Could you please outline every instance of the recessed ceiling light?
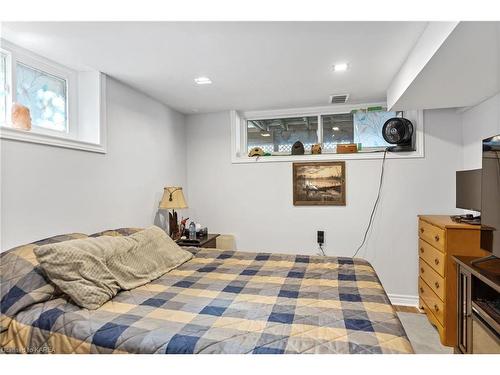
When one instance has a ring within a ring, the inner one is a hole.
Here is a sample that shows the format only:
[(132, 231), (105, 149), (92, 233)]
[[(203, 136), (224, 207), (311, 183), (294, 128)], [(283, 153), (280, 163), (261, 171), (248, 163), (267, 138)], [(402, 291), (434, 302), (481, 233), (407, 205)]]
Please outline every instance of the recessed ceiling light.
[(339, 131), (340, 130), (339, 127), (336, 126), (331, 129), (334, 131)]
[(210, 84), (213, 82), (207, 77), (198, 77), (193, 80), (199, 85)]
[(348, 64), (346, 63), (338, 63), (333, 66), (333, 70), (336, 72), (342, 72), (347, 70), (348, 68)]
[(261, 136), (265, 137), (269, 137), (270, 135), (271, 134), (267, 132), (263, 132), (262, 134), (261, 132)]

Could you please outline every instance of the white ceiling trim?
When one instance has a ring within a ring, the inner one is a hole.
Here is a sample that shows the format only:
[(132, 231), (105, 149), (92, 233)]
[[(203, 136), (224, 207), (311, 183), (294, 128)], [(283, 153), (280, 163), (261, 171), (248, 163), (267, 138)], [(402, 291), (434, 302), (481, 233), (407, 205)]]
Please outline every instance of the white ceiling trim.
[(387, 104), (390, 110), (395, 106), (398, 101), (404, 94), (407, 89), (453, 31), (459, 22), (441, 22), (437, 23), (429, 23), (418, 40), (416, 44), (401, 67), (401, 68), (392, 81), (387, 91)]
[(443, 24), (432, 26), (437, 29), (430, 35), (423, 37), (410, 55), (414, 57), (412, 67), (405, 70), (408, 74), (399, 76), (388, 91), (388, 105), (394, 110), (452, 108), (475, 106), (490, 97), (500, 92), (500, 22), (461, 22), (454, 26), (451, 22), (448, 26)]

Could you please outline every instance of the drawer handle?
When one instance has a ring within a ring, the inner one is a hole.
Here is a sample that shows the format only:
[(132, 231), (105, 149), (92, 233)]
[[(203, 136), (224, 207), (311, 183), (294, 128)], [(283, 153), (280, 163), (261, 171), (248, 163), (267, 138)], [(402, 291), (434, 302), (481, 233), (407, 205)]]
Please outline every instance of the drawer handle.
[(421, 267), (420, 269), (421, 273), (424, 273), (424, 268)]
[(439, 265), (439, 263), (440, 263), (438, 259), (436, 258), (434, 262), (435, 262), (435, 265)]
[(436, 289), (440, 288), (439, 287), (439, 283), (436, 281), (434, 285), (435, 285)]
[(440, 239), (439, 235), (436, 235), (434, 238), (437, 243)]
[(434, 308), (437, 313), (439, 310), (439, 308), (437, 304), (434, 304)]
[(420, 249), (421, 254), (422, 253), (424, 253), (424, 249), (422, 246)]
[(420, 292), (423, 293), (424, 293), (424, 290), (421, 286), (420, 288)]

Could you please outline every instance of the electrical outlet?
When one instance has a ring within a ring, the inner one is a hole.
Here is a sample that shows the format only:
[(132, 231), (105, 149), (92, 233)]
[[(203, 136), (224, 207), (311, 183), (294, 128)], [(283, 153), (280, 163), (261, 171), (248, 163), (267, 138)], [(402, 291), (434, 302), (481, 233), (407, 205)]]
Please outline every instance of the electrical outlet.
[(317, 240), (318, 244), (322, 245), (324, 242), (324, 231), (317, 231)]

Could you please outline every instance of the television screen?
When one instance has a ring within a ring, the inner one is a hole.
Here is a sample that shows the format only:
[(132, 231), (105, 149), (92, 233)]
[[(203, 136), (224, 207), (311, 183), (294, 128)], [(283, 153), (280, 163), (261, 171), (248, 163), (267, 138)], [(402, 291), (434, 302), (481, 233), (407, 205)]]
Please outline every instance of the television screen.
[(483, 140), (482, 172), (481, 189), (481, 248), (488, 251), (492, 252), (495, 256), (500, 257), (500, 134)]
[(476, 211), (481, 211), (481, 180), (482, 176), (481, 169), (474, 169), (476, 170), (456, 171), (456, 207), (459, 208)]

